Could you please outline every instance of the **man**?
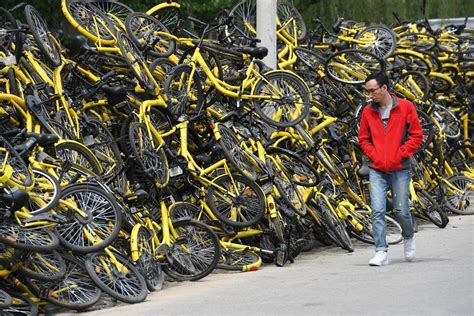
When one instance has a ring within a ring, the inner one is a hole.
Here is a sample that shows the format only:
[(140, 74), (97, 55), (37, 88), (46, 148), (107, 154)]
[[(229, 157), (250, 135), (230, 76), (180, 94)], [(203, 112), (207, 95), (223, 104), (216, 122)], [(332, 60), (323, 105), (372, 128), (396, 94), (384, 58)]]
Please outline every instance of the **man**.
[(406, 260), (410, 261), (414, 259), (416, 247), (415, 246), (413, 224), (409, 208), (410, 158), (421, 144), (423, 135), (422, 130), (415, 107), (410, 101), (399, 98), (389, 92), (389, 81), (387, 76), (380, 72), (369, 75), (365, 82), (365, 89), (372, 100), (363, 110), (359, 130), (359, 143), (364, 153), (372, 162), (369, 176), (370, 182), (370, 192), (372, 213), (371, 215), (376, 254), (368, 263), (373, 266), (387, 265), (389, 262), (387, 253), (388, 247), (386, 240), (386, 227), (385, 220), (387, 191), (390, 186), (392, 194), (393, 206), (397, 218), (402, 228), (402, 235), (404, 239), (404, 252)]

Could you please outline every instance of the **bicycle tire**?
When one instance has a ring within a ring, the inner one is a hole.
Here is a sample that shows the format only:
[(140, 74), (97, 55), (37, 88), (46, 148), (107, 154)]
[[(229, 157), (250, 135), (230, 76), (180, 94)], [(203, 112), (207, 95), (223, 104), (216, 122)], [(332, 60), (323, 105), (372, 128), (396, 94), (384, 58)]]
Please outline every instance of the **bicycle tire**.
[(227, 160), (236, 171), (245, 177), (254, 182), (257, 178), (257, 174), (255, 166), (251, 163), (249, 158), (241, 147), (241, 142), (237, 138), (236, 134), (228, 127), (223, 124), (218, 124), (217, 127), (219, 131), (220, 136), (218, 142), (223, 153)]
[[(79, 253), (87, 253), (101, 250), (114, 241), (121, 229), (122, 213), (114, 197), (100, 188), (88, 183), (80, 183), (70, 185), (64, 188), (58, 206), (55, 210), (58, 214), (63, 216), (67, 219), (59, 225), (56, 225), (55, 230), (62, 244), (70, 249)], [(72, 208), (68, 204), (75, 206), (85, 213), (86, 217), (80, 215)], [(97, 239), (92, 241), (87, 238), (85, 231)], [(66, 203), (61, 203), (62, 199)]]
[(398, 36), (397, 46), (404, 49), (413, 49), (418, 51), (422, 51), (424, 52), (432, 50), (437, 44), (437, 40), (435, 36), (427, 33), (405, 33)]
[(170, 34), (168, 28), (162, 23), (154, 17), (144, 13), (136, 12), (127, 16), (125, 23), (127, 34), (137, 47), (139, 47), (141, 51), (145, 51), (156, 57), (167, 57), (174, 53), (176, 46), (176, 41), (164, 33)]
[[(214, 215), (220, 220), (228, 225), (241, 228), (245, 227), (249, 227), (257, 223), (263, 218), (265, 210), (265, 197), (260, 187), (254, 182), (249, 180), (245, 177), (238, 175), (232, 175), (224, 174), (216, 178), (211, 182), (215, 183), (208, 188), (207, 202)], [(238, 208), (239, 214), (232, 215), (232, 208)], [(229, 193), (236, 195), (229, 200)], [(239, 204), (235, 204), (238, 200)], [(239, 189), (239, 192), (234, 191)]]
[(434, 124), (431, 117), (427, 114), (421, 110), (417, 110), (417, 115), (420, 121), (423, 133), (423, 138), (422, 142), (417, 150), (417, 152), (423, 152), (426, 148), (433, 140), (435, 132), (434, 131)]
[(294, 152), (290, 150), (282, 148), (276, 147), (268, 147), (266, 151), (269, 155), (278, 157), (278, 163), (281, 168), (289, 175), (293, 175), (291, 181), (298, 185), (309, 187), (316, 186), (319, 182), (319, 173), (310, 163)]
[[(395, 82), (393, 87), (397, 88), (397, 84), (403, 85), (402, 86), (410, 91), (415, 97), (415, 99), (411, 99), (411, 101), (419, 101), (426, 102), (430, 96), (430, 84), (427, 79), (425, 75), (421, 72), (417, 71), (407, 71), (400, 76)], [(407, 94), (405, 97), (409, 97)]]
[[(446, 207), (451, 211), (459, 215), (470, 215), (474, 214), (474, 209), (469, 207), (471, 199), (474, 194), (474, 180), (468, 177), (461, 175), (454, 175), (446, 180), (451, 184), (449, 185), (443, 183), (444, 199)], [(450, 187), (450, 185), (453, 186), (461, 192), (453, 191)]]
[(41, 283), (30, 279), (25, 281), (34, 294), (38, 295), (42, 299), (57, 306), (74, 310), (83, 310), (92, 306), (98, 302), (101, 297), (102, 292), (95, 284), (89, 276), (84, 266), (84, 262), (70, 255), (61, 254), (65, 262), (66, 272), (64, 278), (57, 282), (51, 282)]
[[(291, 18), (295, 21), (297, 40), (301, 40), (305, 38), (307, 33), (306, 25), (303, 18), (301, 14), (293, 4), (287, 1), (280, 0), (277, 4), (277, 14), (280, 24), (281, 25), (285, 24), (286, 20)], [(293, 35), (293, 30), (290, 28), (287, 30), (288, 34)]]
[(138, 230), (136, 233), (136, 238), (138, 246), (139, 251), (140, 251), (137, 263), (137, 267), (139, 271), (142, 275), (144, 279), (148, 289), (150, 292), (157, 291), (161, 289), (164, 282), (164, 272), (162, 271), (161, 264), (155, 259), (155, 255), (152, 246), (152, 241), (153, 235), (151, 231), (147, 229), (143, 226), (138, 226)]
[[(206, 96), (205, 101), (207, 107), (212, 105), (221, 97), (221, 93), (216, 89), (212, 82), (208, 79), (207, 75), (201, 67), (196, 63), (196, 70), (201, 80), (201, 86)], [(223, 71), (221, 63), (219, 57), (215, 53), (210, 50), (204, 48), (200, 48), (200, 53), (209, 68), (217, 79), (223, 80)], [(184, 50), (177, 64), (190, 64), (193, 55), (196, 47), (190, 47)]]
[(185, 114), (191, 116), (201, 112), (204, 105), (203, 91), (198, 74), (195, 71), (192, 79), (191, 77), (192, 69), (190, 65), (177, 65), (172, 69), (170, 74), (164, 84), (164, 93), (166, 97), (169, 111), (177, 118), (180, 116)]
[(386, 66), (384, 60), (373, 54), (367, 51), (355, 49), (345, 49), (347, 50), (342, 50), (333, 54), (328, 57), (324, 65), (325, 73), (332, 79), (338, 82), (349, 84), (363, 84), (368, 76), (372, 73), (385, 71)]
[(424, 75), (428, 75), (432, 71), (433, 67), (428, 59), (424, 58), (422, 53), (410, 50), (399, 50), (401, 51), (396, 51), (390, 56), (389, 61), (396, 60), (400, 64), (402, 68), (406, 70), (419, 71), (423, 73)]
[(57, 67), (61, 64), (61, 55), (57, 46), (50, 37), (52, 36), (49, 31), (46, 23), (43, 19), (41, 15), (33, 6), (28, 4), (24, 7), (25, 12), (25, 16), (29, 29), (33, 36), (38, 47), (42, 54), (45, 58), (52, 66)]
[(150, 93), (155, 94), (157, 93), (158, 85), (150, 71), (147, 64), (142, 55), (140, 51), (131, 39), (123, 32), (117, 32), (117, 41), (121, 56), (124, 59), (135, 78), (137, 79), (141, 87)]
[(458, 139), (461, 135), (461, 122), (453, 112), (448, 108), (439, 104), (433, 104), (433, 110), (430, 114), (440, 123), (442, 130), (448, 139)]
[(203, 278), (211, 273), (218, 263), (220, 256), (220, 246), (218, 237), (211, 228), (203, 223), (188, 219), (184, 219), (173, 222), (173, 228), (176, 234), (173, 238), (174, 239), (168, 253), (168, 265), (164, 265), (163, 269), (166, 274), (178, 281), (196, 281)]
[(416, 186), (415, 190), (418, 197), (421, 201), (421, 205), (420, 205), (422, 213), (435, 225), (441, 228), (445, 228), (449, 222), (449, 218), (436, 201), (427, 191), (421, 188), (417, 187)]
[(301, 194), (296, 185), (292, 182), (290, 177), (284, 170), (280, 170), (276, 165), (274, 165), (272, 160), (268, 160), (272, 163), (273, 172), (274, 176), (273, 182), (277, 189), (279, 195), (284, 203), (284, 206), (280, 203), (280, 207), (288, 207), (298, 215), (303, 216), (306, 214), (306, 204)]
[(384, 25), (373, 25), (365, 28), (353, 38), (358, 41), (364, 41), (362, 40), (367, 39), (371, 42), (362, 44), (356, 42), (354, 45), (354, 48), (362, 50), (367, 51), (377, 56), (378, 58), (385, 59), (393, 53), (397, 47), (397, 38), (395, 33), (391, 29)]
[(12, 304), (8, 307), (1, 310), (3, 315), (23, 315), (34, 316), (38, 315), (38, 304), (31, 299), (27, 296), (13, 291), (9, 291), (8, 295), (9, 294), (12, 299)]
[(118, 271), (117, 267), (111, 260), (108, 254), (102, 251), (99, 251), (88, 255), (85, 262), (85, 267), (89, 275), (94, 282), (100, 289), (114, 298), (123, 302), (131, 304), (142, 302), (147, 298), (147, 287), (143, 277), (135, 266), (127, 259), (116, 253), (113, 254), (123, 270), (124, 271)]
[(16, 186), (24, 190), (28, 191), (33, 187), (34, 181), (34, 177), (30, 167), (26, 165), (25, 161), (21, 157), (19, 154), (7, 140), (0, 135), (0, 148), (4, 150), (0, 150), (0, 160), (2, 167), (4, 163), (8, 166), (11, 171), (11, 176), (6, 179), (6, 183), (12, 187)]
[(162, 23), (174, 34), (180, 27), (182, 23), (182, 16), (179, 3), (173, 2), (165, 6), (162, 5), (165, 3), (161, 3), (149, 9), (146, 13), (156, 18)]
[[(32, 215), (40, 214), (46, 212), (50, 210), (56, 206), (60, 198), (61, 192), (61, 188), (59, 183), (55, 177), (48, 172), (40, 169), (33, 168), (32, 171), (34, 175), (35, 179), (35, 184), (33, 188), (28, 192), (30, 197), (29, 204), (29, 213)], [(36, 198), (37, 199), (41, 199), (46, 204), (42, 205), (35, 202)]]
[(83, 168), (84, 170), (92, 175), (101, 175), (103, 172), (102, 167), (99, 162), (97, 158), (86, 146), (76, 141), (65, 140), (60, 142), (55, 145), (55, 150), (56, 156), (63, 160), (71, 162)]
[(12, 302), (12, 298), (7, 292), (2, 289), (0, 289), (0, 310), (2, 310), (11, 306)]
[(162, 85), (168, 76), (171, 72), (171, 69), (177, 65), (171, 61), (167, 58), (157, 58), (150, 64), (149, 69), (153, 76), (160, 85)]
[(216, 268), (231, 271), (253, 271), (258, 269), (262, 265), (262, 260), (260, 256), (256, 253), (246, 248), (245, 249), (226, 247), (227, 248), (221, 247), (221, 256), (217, 265)]
[(296, 75), (290, 72), (282, 70), (273, 70), (263, 74), (263, 78), (257, 81), (251, 93), (255, 98), (252, 102), (257, 113), (263, 121), (278, 128), (283, 128), (295, 126), (308, 116), (311, 103), (311, 93), (303, 80)]
[(66, 265), (61, 255), (55, 250), (51, 252), (45, 253), (31, 253), (25, 258), (23, 260), (17, 271), (23, 275), (30, 278), (40, 281), (49, 282), (53, 281), (57, 281), (61, 279), (65, 276), (66, 270)]
[(129, 141), (128, 148), (139, 168), (135, 171), (144, 176), (153, 180), (158, 187), (163, 187), (167, 185), (170, 178), (170, 174), (167, 157), (163, 147), (159, 145), (157, 140), (153, 134), (149, 135), (147, 127), (144, 123), (132, 122), (129, 127)]
[(40, 227), (34, 228), (26, 228), (15, 223), (7, 222), (3, 222), (0, 226), (0, 243), (19, 249), (37, 252), (51, 252), (59, 246), (59, 240), (57, 236), (45, 228)]

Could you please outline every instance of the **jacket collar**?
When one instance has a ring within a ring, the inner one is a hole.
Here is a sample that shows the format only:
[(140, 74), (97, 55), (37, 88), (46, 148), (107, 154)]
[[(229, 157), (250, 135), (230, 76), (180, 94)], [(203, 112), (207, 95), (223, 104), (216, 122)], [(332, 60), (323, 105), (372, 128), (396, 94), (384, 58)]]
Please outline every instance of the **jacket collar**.
[[(391, 94), (392, 100), (392, 109), (398, 106), (399, 105), (398, 98), (394, 95), (396, 94)], [(380, 106), (379, 104), (373, 101), (371, 101), (370, 105), (373, 110), (379, 110)]]

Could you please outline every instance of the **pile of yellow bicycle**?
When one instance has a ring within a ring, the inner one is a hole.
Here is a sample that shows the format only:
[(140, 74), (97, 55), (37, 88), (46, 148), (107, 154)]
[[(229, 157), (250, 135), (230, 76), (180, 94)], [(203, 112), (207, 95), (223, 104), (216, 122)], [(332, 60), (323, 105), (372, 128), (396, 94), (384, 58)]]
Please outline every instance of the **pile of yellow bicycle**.
[[(321, 244), (333, 244), (353, 252), (352, 237), (372, 244), (368, 164), (357, 143), (358, 116), (367, 100), (361, 85), (372, 71), (387, 71), (393, 80), (393, 92), (416, 103), (424, 133), (423, 145), (412, 161), (411, 208), (414, 216), (444, 228), (449, 222), (446, 212), (468, 214), (474, 186), (472, 131), (473, 35), (467, 28), (453, 26), (434, 32), (426, 21), (411, 23), (401, 21), (391, 27), (337, 20), (332, 34), (317, 18), (313, 29), (307, 31), (300, 14), (289, 2), (278, 1), (278, 69), (269, 69), (262, 61), (268, 50), (255, 45), (256, 1), (242, 0), (229, 12), (223, 11), (209, 24), (187, 15), (178, 3), (167, 1), (153, 7), (145, 14), (114, 0), (61, 0), (62, 14), (81, 35), (70, 39), (67, 49), (53, 36), (39, 12), (31, 5), (22, 4), (10, 9), (0, 8), (0, 314), (37, 313), (39, 309), (51, 312), (51, 306), (79, 310), (90, 308), (106, 295), (129, 304), (144, 301), (149, 291), (160, 290), (166, 277), (181, 281), (202, 279), (216, 268), (240, 271), (257, 270), (264, 261), (283, 266), (301, 253)], [(389, 244), (401, 242), (401, 227), (389, 211), (386, 217)]]

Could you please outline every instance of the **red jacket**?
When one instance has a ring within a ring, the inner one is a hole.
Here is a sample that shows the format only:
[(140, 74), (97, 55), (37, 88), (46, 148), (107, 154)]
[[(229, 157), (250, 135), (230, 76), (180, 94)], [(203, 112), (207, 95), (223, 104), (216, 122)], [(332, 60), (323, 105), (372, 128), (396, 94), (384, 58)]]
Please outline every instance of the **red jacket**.
[(366, 105), (362, 113), (359, 131), (359, 143), (363, 151), (372, 162), (372, 168), (382, 171), (397, 171), (410, 168), (408, 158), (414, 154), (422, 142), (423, 134), (420, 122), (417, 115), (416, 109), (410, 101), (392, 96), (393, 103), (388, 122), (387, 127), (385, 128), (378, 109), (379, 105), (373, 102)]

